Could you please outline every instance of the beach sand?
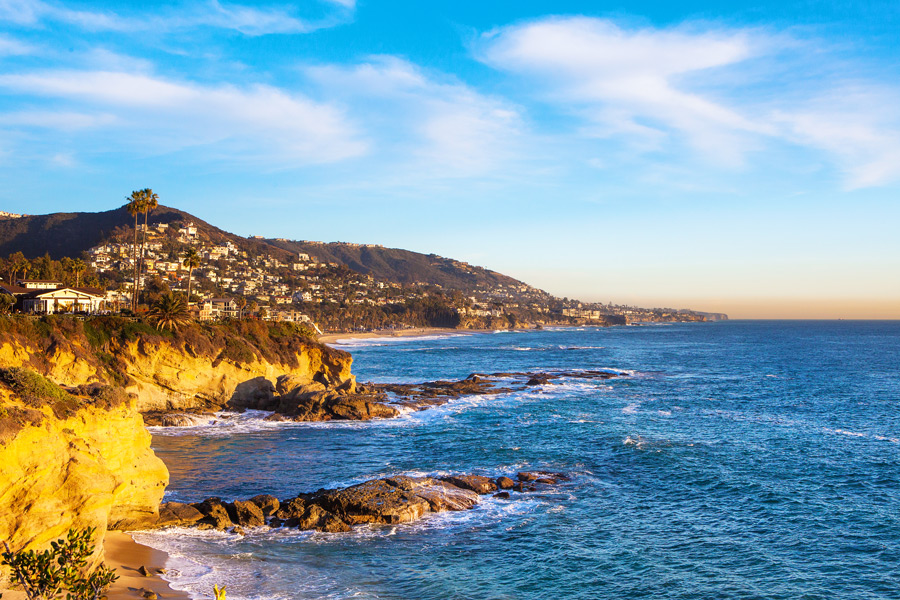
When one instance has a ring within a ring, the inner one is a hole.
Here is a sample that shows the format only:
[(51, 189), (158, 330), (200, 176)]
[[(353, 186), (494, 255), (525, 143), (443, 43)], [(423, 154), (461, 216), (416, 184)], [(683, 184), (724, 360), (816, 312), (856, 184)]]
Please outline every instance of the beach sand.
[(339, 340), (396, 337), (417, 337), (435, 335), (468, 334), (473, 333), (482, 333), (494, 330), (477, 330), (446, 328), (415, 328), (398, 330), (387, 329), (368, 332), (330, 333), (319, 336), (318, 341), (322, 343), (333, 344)]
[[(153, 590), (161, 600), (171, 599), (190, 600), (190, 596), (184, 592), (171, 589), (168, 583), (155, 573), (157, 569), (165, 567), (167, 557), (165, 553), (135, 542), (127, 533), (116, 531), (108, 531), (104, 541), (106, 562), (107, 566), (115, 569), (119, 577), (110, 589), (108, 595), (109, 600), (132, 600), (142, 598), (142, 589)], [(149, 577), (142, 576), (137, 569), (144, 565), (154, 575)]]
[[(183, 592), (171, 589), (168, 583), (155, 573), (157, 569), (165, 566), (167, 554), (136, 542), (127, 533), (116, 531), (107, 531), (104, 542), (106, 566), (114, 569), (120, 578), (110, 587), (107, 596), (108, 600), (128, 600), (143, 599), (143, 590), (152, 590), (160, 600), (190, 600), (190, 596)], [(3, 595), (3, 600), (27, 600), (23, 591), (0, 590)], [(140, 574), (138, 570), (142, 566), (155, 575), (147, 577)]]

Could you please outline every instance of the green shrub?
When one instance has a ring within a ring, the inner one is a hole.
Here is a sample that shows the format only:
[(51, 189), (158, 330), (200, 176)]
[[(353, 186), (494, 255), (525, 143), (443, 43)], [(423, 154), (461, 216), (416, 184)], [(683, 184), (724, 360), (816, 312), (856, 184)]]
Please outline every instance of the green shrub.
[(0, 381), (6, 384), (16, 393), (29, 403), (40, 406), (50, 402), (68, 402), (74, 400), (73, 396), (57, 385), (32, 370), (19, 367), (11, 367), (7, 368), (0, 368)]
[(66, 600), (100, 600), (109, 586), (119, 578), (114, 571), (103, 565), (92, 570), (88, 568), (88, 559), (94, 552), (93, 536), (95, 528), (87, 528), (83, 530), (69, 529), (66, 538), (51, 542), (51, 548), (42, 552), (37, 552), (33, 550), (13, 552), (4, 541), (5, 552), (0, 555), (0, 564), (10, 566), (12, 582), (23, 590), (29, 600), (49, 600), (63, 597), (63, 591), (67, 592), (65, 596)]

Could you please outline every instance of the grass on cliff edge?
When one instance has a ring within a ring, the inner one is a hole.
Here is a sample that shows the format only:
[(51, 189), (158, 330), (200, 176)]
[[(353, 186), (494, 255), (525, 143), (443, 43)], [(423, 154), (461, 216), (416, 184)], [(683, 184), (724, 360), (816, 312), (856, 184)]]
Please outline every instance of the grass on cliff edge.
[[(189, 354), (206, 357), (215, 363), (227, 360), (240, 364), (247, 364), (259, 359), (296, 367), (298, 350), (304, 345), (317, 343), (315, 332), (307, 325), (284, 322), (270, 322), (246, 319), (204, 323), (191, 323), (173, 331), (159, 331), (146, 321), (114, 316), (101, 316), (82, 318), (65, 315), (52, 315), (38, 318), (23, 316), (0, 317), (0, 338), (17, 339), (37, 351), (32, 356), (31, 363), (38, 371), (44, 371), (46, 356), (60, 350), (72, 353), (78, 359), (102, 368), (114, 377), (124, 372), (116, 357), (118, 351), (124, 344), (155, 345), (166, 343)], [(339, 355), (343, 352), (323, 347), (323, 351)], [(123, 386), (127, 381), (116, 381)]]
[(88, 405), (105, 409), (111, 409), (126, 403), (130, 396), (120, 387), (98, 384), (86, 384), (74, 389), (76, 393), (70, 392), (30, 369), (18, 367), (0, 368), (0, 388), (9, 389), (14, 399), (18, 398), (24, 406), (9, 404), (0, 404), (0, 444), (12, 437), (27, 425), (38, 426), (43, 421), (45, 414), (35, 409), (48, 406), (56, 418), (63, 419), (71, 417), (80, 407)]

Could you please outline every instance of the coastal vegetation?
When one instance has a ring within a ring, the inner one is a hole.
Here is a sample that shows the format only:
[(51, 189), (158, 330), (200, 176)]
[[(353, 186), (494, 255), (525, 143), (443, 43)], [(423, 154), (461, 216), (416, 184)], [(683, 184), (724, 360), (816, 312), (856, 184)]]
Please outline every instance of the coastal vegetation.
[(70, 529), (64, 538), (51, 542), (50, 548), (40, 552), (33, 550), (12, 551), (4, 542), (5, 551), (0, 554), (0, 563), (10, 568), (12, 582), (24, 592), (29, 600), (51, 600), (64, 597), (68, 600), (101, 600), (109, 586), (119, 578), (113, 570), (102, 564), (93, 568), (89, 567), (95, 552), (94, 527), (83, 529)]

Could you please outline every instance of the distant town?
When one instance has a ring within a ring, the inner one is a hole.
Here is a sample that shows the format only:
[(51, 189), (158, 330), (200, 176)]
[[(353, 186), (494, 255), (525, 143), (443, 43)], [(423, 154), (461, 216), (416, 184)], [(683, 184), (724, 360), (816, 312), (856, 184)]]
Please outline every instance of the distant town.
[[(322, 332), (429, 326), (468, 328), (509, 328), (569, 324), (620, 324), (669, 321), (702, 321), (726, 317), (693, 311), (588, 303), (559, 298), (508, 277), (509, 283), (477, 284), (463, 291), (428, 282), (400, 283), (355, 271), (344, 264), (320, 260), (310, 252), (256, 252), (234, 236), (221, 235), (190, 220), (151, 223), (148, 215), (145, 222), (111, 231), (103, 242), (84, 251), (80, 257), (54, 260), (47, 256), (28, 259), (20, 252), (0, 260), (6, 282), (0, 285), (0, 308), (31, 314), (78, 313), (134, 313), (151, 308), (165, 293), (183, 296), (188, 316), (202, 321), (231, 318), (248, 318), (305, 323)], [(436, 257), (463, 275), (471, 274), (474, 282), (479, 269), (464, 262)], [(340, 243), (347, 247), (381, 249), (381, 245)], [(26, 216), (0, 211), (0, 219), (19, 219)], [(310, 247), (325, 246), (324, 242), (303, 242)], [(251, 236), (247, 241), (264, 240), (259, 236)]]

